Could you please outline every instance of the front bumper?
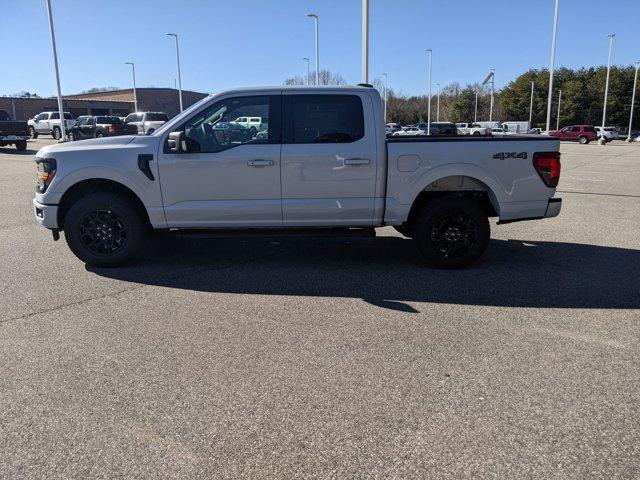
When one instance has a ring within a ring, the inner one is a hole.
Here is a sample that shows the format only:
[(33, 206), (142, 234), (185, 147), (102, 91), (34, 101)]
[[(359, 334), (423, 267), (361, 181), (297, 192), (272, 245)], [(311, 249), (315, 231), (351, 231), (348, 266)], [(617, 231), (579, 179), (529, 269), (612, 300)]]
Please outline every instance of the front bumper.
[(547, 209), (545, 213), (544, 218), (550, 218), (558, 216), (560, 213), (562, 205), (562, 198), (550, 198), (548, 201)]
[(33, 199), (34, 214), (37, 222), (44, 227), (50, 229), (59, 229), (57, 218), (58, 210), (58, 205), (49, 205), (40, 203)]

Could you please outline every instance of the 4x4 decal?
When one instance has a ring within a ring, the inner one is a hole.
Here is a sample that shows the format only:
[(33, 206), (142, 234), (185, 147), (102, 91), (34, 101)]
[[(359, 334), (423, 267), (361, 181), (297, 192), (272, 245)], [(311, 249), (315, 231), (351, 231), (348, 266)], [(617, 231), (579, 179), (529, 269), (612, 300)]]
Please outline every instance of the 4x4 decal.
[(528, 157), (527, 152), (501, 152), (493, 155), (493, 159), (498, 159), (502, 160), (512, 158), (527, 159)]

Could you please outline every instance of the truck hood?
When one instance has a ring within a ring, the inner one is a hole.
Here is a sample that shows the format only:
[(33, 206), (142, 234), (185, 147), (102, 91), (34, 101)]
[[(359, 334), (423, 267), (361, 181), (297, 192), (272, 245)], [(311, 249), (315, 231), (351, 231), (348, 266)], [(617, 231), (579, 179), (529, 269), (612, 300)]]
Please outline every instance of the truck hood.
[(119, 148), (134, 142), (144, 144), (150, 144), (158, 141), (154, 137), (148, 136), (126, 135), (128, 136), (121, 136), (107, 137), (69, 142), (59, 143), (43, 147), (36, 155), (38, 157), (55, 157), (56, 154), (68, 152), (78, 152), (96, 150), (114, 149)]

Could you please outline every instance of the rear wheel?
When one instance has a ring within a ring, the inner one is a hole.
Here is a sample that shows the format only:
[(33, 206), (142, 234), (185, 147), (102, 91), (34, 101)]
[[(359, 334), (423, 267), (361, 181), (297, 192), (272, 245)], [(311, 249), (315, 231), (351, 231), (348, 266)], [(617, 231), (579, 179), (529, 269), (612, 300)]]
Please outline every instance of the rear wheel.
[(150, 135), (154, 133), (155, 130), (153, 128), (149, 128), (151, 129), (147, 130), (146, 135)]
[(30, 136), (32, 139), (36, 139), (38, 138), (38, 134), (35, 130), (34, 127), (29, 127), (29, 132)]
[(73, 132), (69, 132), (67, 136), (68, 136), (69, 142), (70, 140), (72, 142), (76, 140), (75, 135)]
[(469, 265), (481, 257), (488, 245), (490, 237), (490, 226), (486, 214), (476, 202), (468, 199), (456, 197), (443, 197), (427, 203), (416, 219), (412, 229), (413, 237), (416, 241), (419, 249), (428, 263), (440, 268), (461, 268)]
[(61, 131), (59, 127), (54, 127), (52, 131), (52, 135), (55, 140), (60, 140), (61, 136)]
[(25, 151), (27, 148), (27, 144), (26, 140), (24, 141), (20, 141), (15, 143), (15, 148), (16, 146), (17, 151)]
[(66, 215), (63, 223), (66, 241), (69, 247), (78, 258), (89, 265), (103, 267), (123, 265), (132, 260), (139, 252), (144, 244), (147, 227), (143, 214), (125, 198), (116, 194), (106, 192), (90, 194), (82, 198), (72, 205)]
[(581, 144), (587, 144), (589, 143), (589, 139), (585, 136), (581, 136), (578, 138), (578, 142)]
[(101, 132), (97, 132), (96, 134), (96, 138), (100, 138), (104, 137), (104, 134)]

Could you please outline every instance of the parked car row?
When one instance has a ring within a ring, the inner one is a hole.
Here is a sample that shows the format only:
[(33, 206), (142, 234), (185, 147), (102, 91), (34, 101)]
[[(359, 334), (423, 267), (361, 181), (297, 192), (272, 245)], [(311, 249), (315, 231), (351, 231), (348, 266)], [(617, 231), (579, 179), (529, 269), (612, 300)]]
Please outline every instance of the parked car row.
[[(113, 115), (84, 115), (74, 119), (70, 112), (63, 112), (65, 130), (70, 141), (86, 138), (92, 138), (108, 136), (143, 134), (148, 136), (170, 119), (165, 112), (134, 112), (123, 118)], [(28, 134), (31, 138), (36, 138), (40, 135), (50, 135), (57, 140), (61, 139), (62, 133), (60, 114), (56, 111), (47, 111), (37, 115), (27, 122)]]
[(422, 122), (417, 124), (405, 126), (401, 126), (397, 123), (390, 123), (386, 124), (386, 132), (387, 136), (423, 136), (428, 135), (429, 130), (431, 135), (436, 135), (440, 136), (445, 135), (458, 135), (456, 124), (449, 122), (433, 122), (429, 125)]

